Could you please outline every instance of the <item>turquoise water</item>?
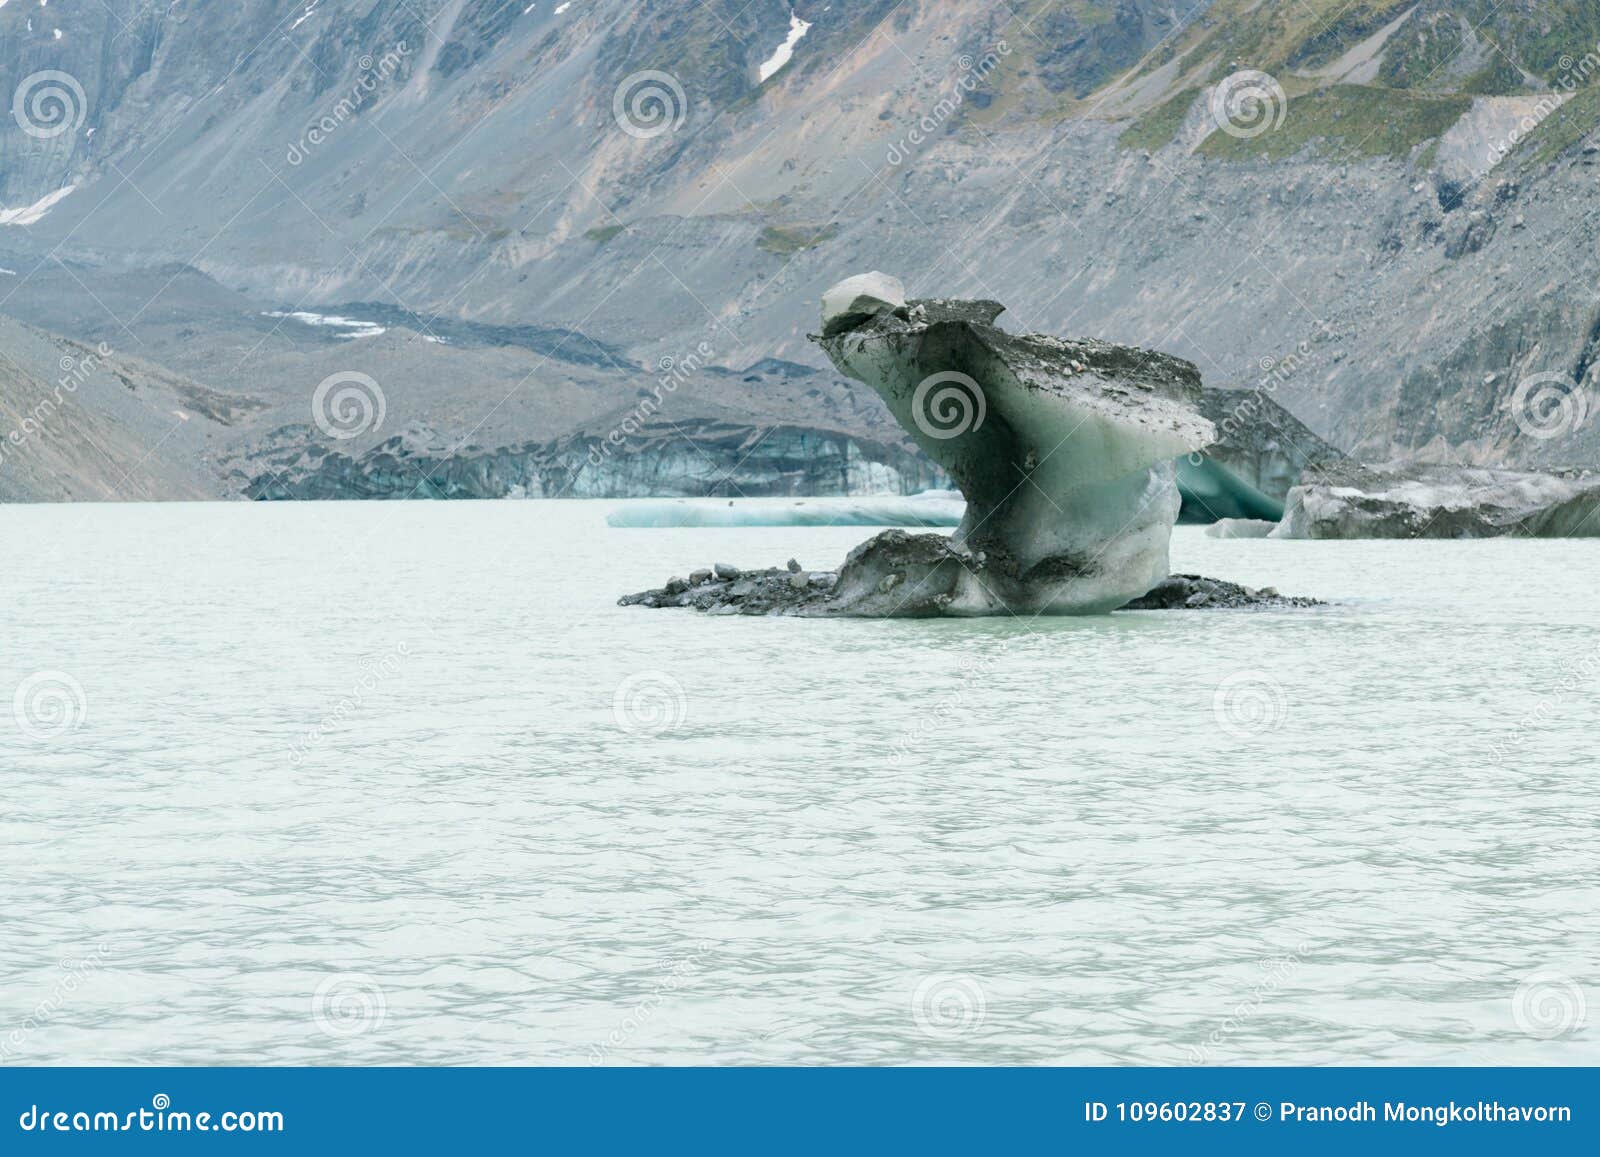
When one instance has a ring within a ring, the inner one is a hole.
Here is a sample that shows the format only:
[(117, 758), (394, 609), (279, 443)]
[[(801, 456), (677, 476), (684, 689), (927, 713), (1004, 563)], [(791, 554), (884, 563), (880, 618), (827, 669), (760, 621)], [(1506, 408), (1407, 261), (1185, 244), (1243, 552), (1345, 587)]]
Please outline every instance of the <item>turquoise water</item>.
[(711, 563), (835, 565), (866, 532), (851, 528), (627, 530), (605, 526), (609, 502), (6, 507), (0, 643), (0, 878), (5, 879), (7, 950), (0, 958), (0, 1061), (7, 1063), (1591, 1063), (1596, 1058), (1600, 901), (1594, 720), (1600, 639), (1591, 590), (1600, 542), (1220, 542), (1181, 527), (1174, 567), (1335, 601), (1313, 612), (1128, 614), (1091, 620), (864, 622), (723, 618), (615, 607), (616, 596)]

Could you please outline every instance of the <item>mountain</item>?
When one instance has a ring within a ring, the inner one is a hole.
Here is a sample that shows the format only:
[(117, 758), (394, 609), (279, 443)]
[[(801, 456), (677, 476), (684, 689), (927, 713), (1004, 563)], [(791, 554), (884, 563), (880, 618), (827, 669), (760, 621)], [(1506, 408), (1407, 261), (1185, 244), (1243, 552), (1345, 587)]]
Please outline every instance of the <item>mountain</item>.
[[(76, 342), (213, 397), (216, 413), (149, 447), (162, 497), (913, 490), (935, 477), (869, 393), (839, 378), (808, 339), (821, 291), (844, 275), (877, 268), (899, 275), (913, 294), (1006, 300), (1013, 329), (1105, 338), (1194, 360), (1211, 386), (1270, 395), (1325, 441), (1360, 456), (1532, 467), (1600, 464), (1591, 382), (1600, 329), (1596, 116), (1600, 108), (1600, 10), (1581, 0), (1295, 0), (1045, 0), (757, 1), (239, 0), (228, 5), (145, 0), (0, 5), (0, 81), (13, 115), (0, 126), (0, 308), (0, 354), (13, 342)], [(17, 488), (0, 497), (91, 497), (97, 479)], [(129, 419), (87, 389), (75, 401), (109, 429)], [(15, 372), (0, 370), (7, 416), (33, 396)]]

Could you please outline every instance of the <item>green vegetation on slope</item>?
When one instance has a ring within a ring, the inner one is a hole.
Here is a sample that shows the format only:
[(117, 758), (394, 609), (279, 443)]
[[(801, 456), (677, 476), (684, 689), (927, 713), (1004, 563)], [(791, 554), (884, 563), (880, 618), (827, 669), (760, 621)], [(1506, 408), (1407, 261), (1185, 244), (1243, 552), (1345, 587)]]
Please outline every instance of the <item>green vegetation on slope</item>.
[(1500, 51), (1492, 51), (1489, 62), (1484, 68), (1467, 79), (1461, 86), (1461, 91), (1473, 95), (1513, 95), (1527, 93), (1528, 86), (1522, 71)]
[(758, 247), (768, 252), (780, 255), (788, 255), (821, 244), (837, 235), (838, 227), (835, 223), (822, 226), (765, 226), (756, 240)]
[(1126, 148), (1155, 151), (1172, 142), (1199, 94), (1197, 90), (1188, 89), (1140, 115), (1119, 137), (1119, 143)]
[(1539, 0), (1534, 13), (1501, 13), (1499, 19), (1503, 28), (1508, 18), (1521, 15), (1516, 24), (1515, 52), (1524, 68), (1554, 84), (1570, 66), (1569, 62), (1595, 50), (1600, 38), (1600, 5), (1593, 0)]
[(1582, 90), (1543, 120), (1513, 151), (1512, 156), (1519, 163), (1539, 165), (1551, 162), (1564, 152), (1595, 132), (1600, 120), (1600, 88), (1591, 87)]
[(1253, 137), (1239, 137), (1220, 131), (1209, 136), (1197, 151), (1220, 159), (1279, 159), (1292, 156), (1309, 147), (1336, 160), (1380, 156), (1403, 158), (1418, 144), (1437, 138), (1471, 107), (1469, 97), (1452, 95), (1428, 96), (1404, 91), (1341, 84), (1290, 99), (1281, 125)]
[(1304, 70), (1317, 68), (1333, 61), (1386, 25), (1416, 0), (1358, 0), (1350, 5), (1338, 5), (1330, 14), (1331, 20), (1310, 32), (1288, 56), (1285, 62), (1291, 67)]
[[(1468, 45), (1461, 19), (1451, 12), (1423, 13), (1419, 10), (1395, 32), (1385, 45), (1378, 75), (1379, 82), (1393, 88), (1440, 88), (1450, 65)], [(1522, 83), (1518, 73), (1517, 84)]]

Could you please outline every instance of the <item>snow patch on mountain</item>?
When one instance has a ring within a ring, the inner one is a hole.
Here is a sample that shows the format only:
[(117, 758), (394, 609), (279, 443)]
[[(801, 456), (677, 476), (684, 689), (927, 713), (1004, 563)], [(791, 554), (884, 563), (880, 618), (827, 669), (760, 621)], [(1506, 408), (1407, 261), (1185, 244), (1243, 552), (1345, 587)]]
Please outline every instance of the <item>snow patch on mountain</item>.
[(72, 184), (59, 189), (28, 206), (16, 209), (0, 209), (0, 226), (27, 226), (35, 223), (44, 217), (52, 207), (74, 191), (78, 185)]
[(378, 336), (388, 331), (385, 327), (371, 322), (335, 315), (326, 315), (308, 311), (267, 311), (264, 316), (297, 321), (307, 326), (347, 331), (338, 333), (339, 337), (352, 339)]
[(791, 21), (787, 38), (760, 67), (758, 73), (758, 80), (763, 83), (787, 64), (792, 57), (795, 48), (811, 27), (811, 23), (802, 20), (791, 11)]

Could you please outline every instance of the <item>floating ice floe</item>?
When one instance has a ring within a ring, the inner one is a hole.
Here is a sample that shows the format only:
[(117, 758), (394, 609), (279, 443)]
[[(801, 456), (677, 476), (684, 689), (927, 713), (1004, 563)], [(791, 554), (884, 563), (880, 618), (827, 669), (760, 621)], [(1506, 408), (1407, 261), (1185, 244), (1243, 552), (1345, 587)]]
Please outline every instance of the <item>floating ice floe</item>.
[(1277, 528), (1278, 523), (1268, 520), (1244, 518), (1222, 518), (1208, 527), (1205, 532), (1208, 537), (1222, 539), (1261, 539), (1269, 537)]
[(885, 496), (809, 499), (691, 499), (630, 501), (607, 515), (608, 526), (631, 528), (880, 526), (889, 527), (958, 527), (967, 505), (957, 490), (932, 490), (909, 496)]

